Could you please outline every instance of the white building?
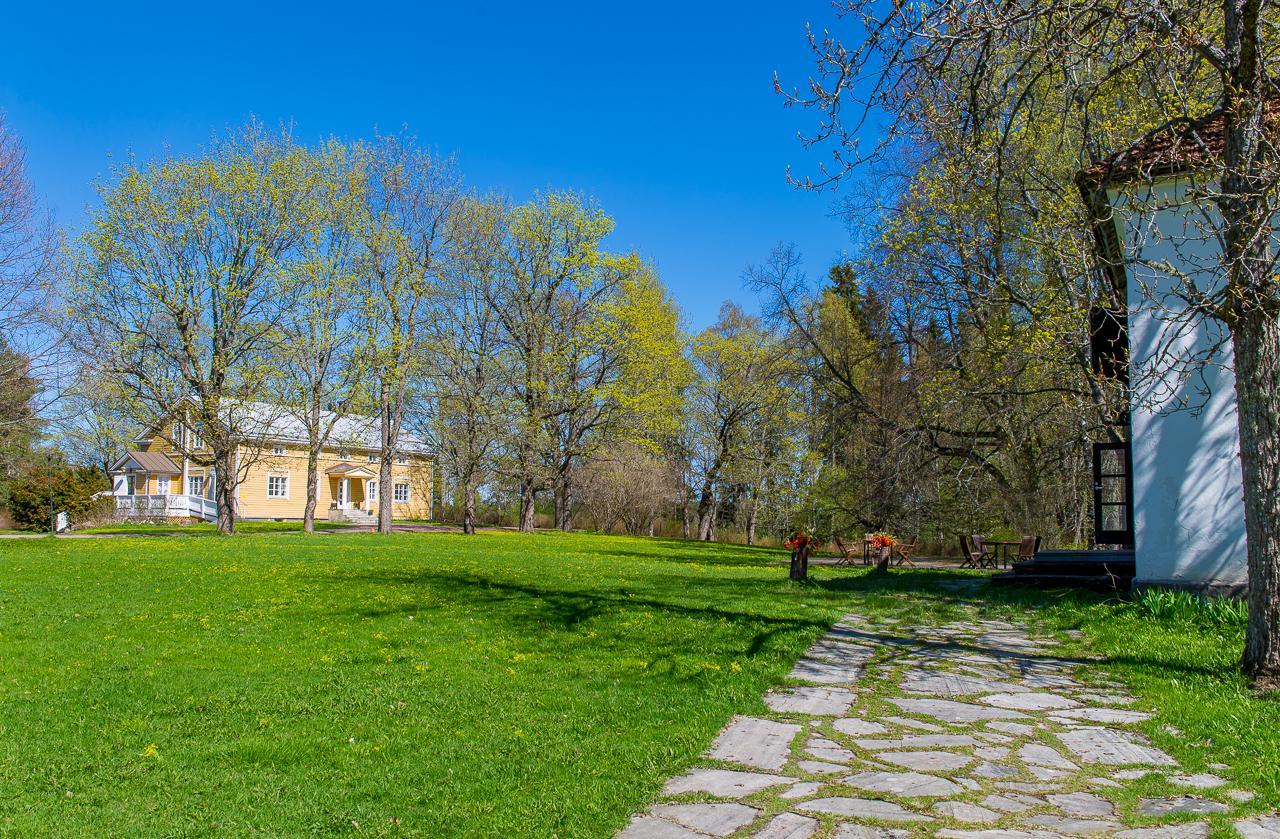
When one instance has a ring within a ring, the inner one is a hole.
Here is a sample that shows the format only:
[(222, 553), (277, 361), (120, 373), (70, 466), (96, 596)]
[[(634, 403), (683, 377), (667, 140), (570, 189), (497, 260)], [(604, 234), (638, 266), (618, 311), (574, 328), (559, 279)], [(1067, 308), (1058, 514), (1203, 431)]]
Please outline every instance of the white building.
[(1097, 542), (1132, 545), (1136, 567), (1135, 586), (1164, 586), (1216, 593), (1240, 593), (1247, 583), (1246, 546), (1232, 352), (1229, 337), (1220, 322), (1190, 315), (1188, 300), (1221, 287), (1218, 243), (1214, 235), (1216, 209), (1201, 178), (1223, 141), (1221, 112), (1149, 136), (1137, 145), (1080, 173), (1079, 185), (1094, 218), (1096, 243), (1104, 268), (1127, 311), (1118, 320), (1121, 346), (1127, 331), (1130, 447), (1106, 447), (1095, 459), (1095, 501), (1099, 509)]

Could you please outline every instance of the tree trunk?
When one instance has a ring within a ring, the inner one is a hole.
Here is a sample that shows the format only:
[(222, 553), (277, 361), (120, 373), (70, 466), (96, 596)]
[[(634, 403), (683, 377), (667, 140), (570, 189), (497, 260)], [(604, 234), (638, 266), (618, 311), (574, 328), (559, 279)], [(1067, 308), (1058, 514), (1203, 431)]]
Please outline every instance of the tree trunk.
[(222, 535), (233, 535), (235, 531), (235, 490), (237, 478), (234, 461), (236, 447), (232, 445), (229, 449), (224, 448), (214, 453), (216, 489), (215, 495), (217, 506), (217, 532)]
[(753, 492), (753, 496), (748, 505), (746, 525), (746, 542), (748, 546), (754, 546), (756, 543), (757, 517), (757, 505)]
[(318, 491), (318, 451), (314, 448), (310, 448), (308, 454), (306, 493), (306, 503), (304, 509), (304, 516), (303, 527), (304, 533), (313, 534), (315, 529), (315, 510), (317, 505)]
[(385, 535), (393, 533), (393, 479), (392, 472), (398, 435), (395, 419), (392, 415), (392, 400), (390, 388), (384, 377), (380, 390), (380, 440), (381, 444), (378, 486), (378, 532)]
[(465, 534), (474, 535), (476, 531), (476, 491), (474, 486), (469, 479), (464, 487), (463, 496), (463, 530)]
[(698, 539), (702, 541), (711, 541), (714, 537), (715, 499), (714, 493), (715, 477), (717, 469), (713, 468), (706, 478), (701, 492), (697, 509), (698, 519)]
[(804, 581), (807, 577), (807, 571), (810, 548), (807, 542), (795, 550), (792, 555), (789, 574), (791, 580), (796, 581)]
[(558, 530), (565, 531), (570, 530), (571, 525), (572, 485), (570, 477), (566, 474), (557, 484), (554, 497), (555, 509), (555, 526)]
[(1258, 690), (1280, 690), (1280, 325), (1273, 307), (1257, 307), (1233, 323), (1237, 402), (1243, 483), (1249, 579), (1248, 619), (1242, 668)]
[(687, 540), (691, 538), (692, 534), (692, 526), (693, 522), (692, 517), (693, 510), (689, 502), (691, 500), (686, 496), (681, 506), (682, 526), (682, 538)]
[(519, 528), (520, 532), (531, 533), (535, 531), (535, 511), (536, 489), (532, 479), (528, 478), (522, 480), (520, 498), (520, 513)]

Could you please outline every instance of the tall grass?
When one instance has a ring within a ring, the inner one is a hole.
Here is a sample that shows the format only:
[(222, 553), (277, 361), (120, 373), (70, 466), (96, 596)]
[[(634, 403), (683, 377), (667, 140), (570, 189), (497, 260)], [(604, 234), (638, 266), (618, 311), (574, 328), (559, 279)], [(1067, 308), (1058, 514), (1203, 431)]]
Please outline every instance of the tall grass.
[(1139, 593), (1131, 602), (1131, 606), (1140, 616), (1163, 621), (1174, 621), (1215, 628), (1243, 628), (1247, 621), (1247, 604), (1243, 601), (1222, 597), (1206, 597), (1188, 592), (1160, 589), (1148, 589)]

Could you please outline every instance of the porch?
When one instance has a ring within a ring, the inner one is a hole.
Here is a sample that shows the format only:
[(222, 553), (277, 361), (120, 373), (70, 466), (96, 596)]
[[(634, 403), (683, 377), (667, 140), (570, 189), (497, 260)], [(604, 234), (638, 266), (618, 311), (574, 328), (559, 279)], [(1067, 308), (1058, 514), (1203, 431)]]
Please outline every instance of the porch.
[(332, 501), (329, 512), (329, 520), (336, 522), (349, 522), (363, 524), (373, 523), (376, 501), (370, 489), (371, 485), (375, 486), (376, 473), (366, 467), (348, 463), (340, 463), (325, 470)]
[(131, 519), (161, 519), (190, 517), (213, 522), (217, 519), (217, 506), (214, 500), (195, 495), (126, 494), (116, 496), (116, 510), (119, 517)]

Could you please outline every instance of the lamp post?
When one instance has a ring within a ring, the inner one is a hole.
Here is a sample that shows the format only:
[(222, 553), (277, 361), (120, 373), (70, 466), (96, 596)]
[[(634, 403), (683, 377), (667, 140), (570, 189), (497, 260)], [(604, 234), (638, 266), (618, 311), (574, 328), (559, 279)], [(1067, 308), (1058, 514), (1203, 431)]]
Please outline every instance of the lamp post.
[(50, 448), (46, 450), (46, 457), (49, 500), (50, 524), (50, 536), (56, 536), (56, 519), (54, 495), (53, 469), (54, 455), (54, 450)]

